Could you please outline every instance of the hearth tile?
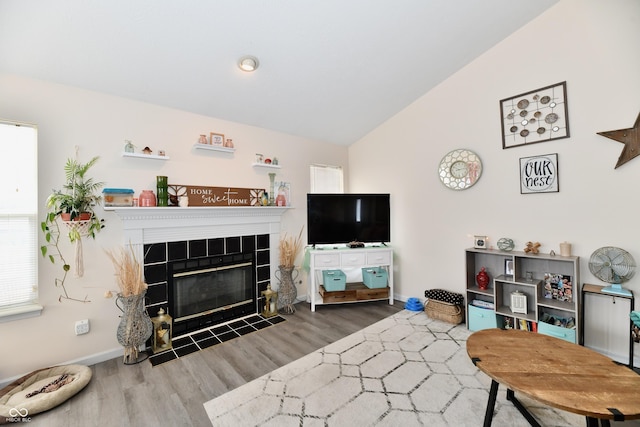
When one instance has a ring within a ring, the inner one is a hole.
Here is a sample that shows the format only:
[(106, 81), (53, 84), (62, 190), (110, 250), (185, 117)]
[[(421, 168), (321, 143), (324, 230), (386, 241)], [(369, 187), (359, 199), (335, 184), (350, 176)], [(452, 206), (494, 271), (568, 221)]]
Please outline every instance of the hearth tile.
[(247, 323), (243, 321), (245, 320), (240, 320), (238, 321), (233, 322), (227, 325), (229, 326), (229, 327), (235, 330), (247, 326)]
[(208, 239), (207, 243), (208, 249), (208, 254), (209, 256), (218, 255), (224, 254), (224, 239), (222, 238), (217, 238), (213, 239)]
[(241, 250), (240, 237), (227, 237), (229, 238), (225, 238), (225, 247), (226, 245), (225, 253), (228, 254), (241, 252)]
[(180, 338), (173, 340), (172, 341), (172, 345), (174, 349), (185, 346), (191, 344), (195, 342), (188, 336), (185, 337)]
[(156, 243), (152, 244), (144, 244), (144, 264), (149, 264), (161, 262), (166, 262), (166, 243)]
[(235, 331), (236, 332), (241, 335), (245, 335), (249, 333), (257, 331), (255, 330), (257, 329), (249, 325), (247, 325), (245, 326), (240, 328), (236, 328)]
[(255, 250), (255, 236), (243, 236), (242, 239), (242, 252), (254, 252)]
[(223, 333), (231, 331), (231, 328), (227, 325), (223, 325), (216, 327), (209, 330), (215, 335), (218, 335)]
[[(147, 302), (148, 306), (162, 303), (166, 304), (167, 300), (167, 286), (166, 281), (162, 283), (152, 284), (148, 286), (147, 291)], [(166, 306), (165, 309), (166, 312)]]
[(280, 323), (287, 320), (280, 316), (276, 316), (274, 317), (268, 319), (268, 320), (271, 324), (275, 324)]
[(243, 320), (249, 324), (252, 324), (260, 321), (263, 320), (263, 317), (257, 314), (252, 316), (244, 319)]
[(265, 265), (267, 266), (258, 266), (256, 269), (256, 276), (257, 281), (263, 281), (270, 280), (271, 274), (270, 265)]
[(256, 251), (256, 265), (260, 266), (265, 265), (269, 265), (270, 263), (270, 254), (269, 250), (258, 250), (260, 251)]
[(165, 282), (167, 279), (167, 267), (165, 263), (160, 264), (146, 265), (144, 267), (144, 276), (146, 284), (151, 284)]
[(188, 241), (189, 258), (193, 258), (204, 257), (207, 255), (207, 241), (204, 239), (200, 240)]
[(268, 234), (264, 234), (262, 235), (258, 235), (257, 238), (257, 249), (268, 249), (270, 246), (269, 236)]
[(180, 348), (178, 348), (174, 350), (179, 357), (182, 357), (189, 354), (200, 350), (200, 348), (194, 343), (191, 344)]
[(154, 366), (155, 366), (166, 362), (172, 360), (177, 359), (177, 358), (176, 354), (171, 350), (170, 350), (154, 355), (150, 356), (149, 359), (153, 367)]
[(168, 257), (169, 261), (174, 261), (183, 260), (187, 258), (187, 241), (177, 241), (175, 242), (168, 242)]
[(191, 335), (192, 339), (197, 342), (205, 339), (210, 338), (213, 336), (212, 332), (208, 330), (205, 331), (196, 333)]
[(250, 325), (257, 329), (262, 329), (267, 327), (272, 326), (272, 324), (266, 320), (260, 320), (259, 322), (253, 323)]
[(202, 349), (204, 349), (221, 343), (221, 342), (217, 337), (213, 336), (210, 337), (197, 342), (197, 345)]
[(233, 331), (231, 331), (218, 335), (216, 335), (217, 338), (224, 342), (224, 341), (228, 341), (238, 337), (240, 335)]

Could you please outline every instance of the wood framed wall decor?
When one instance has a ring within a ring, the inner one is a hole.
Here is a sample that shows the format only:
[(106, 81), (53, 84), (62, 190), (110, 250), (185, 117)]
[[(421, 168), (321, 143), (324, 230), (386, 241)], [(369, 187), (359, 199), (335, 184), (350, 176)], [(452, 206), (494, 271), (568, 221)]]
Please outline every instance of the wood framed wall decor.
[(501, 100), (500, 105), (503, 149), (519, 146), (565, 138), (570, 137), (566, 88), (566, 81)]
[(210, 140), (212, 145), (219, 146), (223, 146), (225, 139), (224, 134), (222, 134), (211, 132), (210, 135)]
[(554, 192), (559, 192), (558, 173), (558, 154), (550, 154), (520, 158), (520, 182), (521, 194), (543, 193)]

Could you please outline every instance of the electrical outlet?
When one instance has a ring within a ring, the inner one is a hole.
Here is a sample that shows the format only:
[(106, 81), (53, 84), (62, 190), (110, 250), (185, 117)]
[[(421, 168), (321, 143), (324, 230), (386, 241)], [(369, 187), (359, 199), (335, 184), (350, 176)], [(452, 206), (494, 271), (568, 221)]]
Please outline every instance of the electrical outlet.
[(83, 319), (85, 320), (80, 320), (75, 323), (75, 333), (76, 335), (80, 335), (89, 333), (90, 328), (88, 319)]

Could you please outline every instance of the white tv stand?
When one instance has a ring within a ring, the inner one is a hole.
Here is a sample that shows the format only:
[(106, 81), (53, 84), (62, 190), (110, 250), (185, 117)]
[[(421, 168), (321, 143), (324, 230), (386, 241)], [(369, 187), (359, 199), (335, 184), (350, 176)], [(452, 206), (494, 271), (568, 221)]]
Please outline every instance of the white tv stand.
[[(393, 288), (393, 250), (389, 246), (370, 246), (359, 248), (308, 248), (310, 262), (309, 279), (311, 311), (315, 313), (316, 305), (350, 303), (389, 299), (390, 306), (394, 303)], [(322, 271), (346, 268), (361, 268), (364, 267), (382, 267), (388, 270), (388, 284), (387, 288), (370, 289), (360, 282), (348, 282), (345, 291), (325, 292), (322, 286)]]

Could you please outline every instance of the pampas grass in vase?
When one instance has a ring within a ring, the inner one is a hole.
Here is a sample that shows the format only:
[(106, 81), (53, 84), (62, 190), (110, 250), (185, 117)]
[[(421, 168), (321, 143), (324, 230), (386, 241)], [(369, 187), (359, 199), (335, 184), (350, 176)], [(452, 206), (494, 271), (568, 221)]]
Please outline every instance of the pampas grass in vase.
[(147, 286), (143, 279), (142, 267), (130, 246), (129, 248), (121, 248), (117, 251), (106, 251), (114, 266), (116, 279), (120, 290), (116, 300), (116, 305), (122, 312), (121, 321), (117, 330), (117, 338), (119, 343), (124, 346), (124, 364), (131, 364), (138, 363), (138, 356), (139, 348), (152, 334), (153, 325), (145, 308), (145, 297)]
[(293, 314), (295, 310), (294, 304), (297, 297), (297, 289), (294, 282), (296, 280), (298, 273), (294, 266), (296, 259), (302, 248), (302, 228), (297, 238), (289, 236), (285, 233), (281, 238), (279, 244), (279, 268), (276, 275), (280, 282), (278, 288), (278, 311), (282, 314)]

